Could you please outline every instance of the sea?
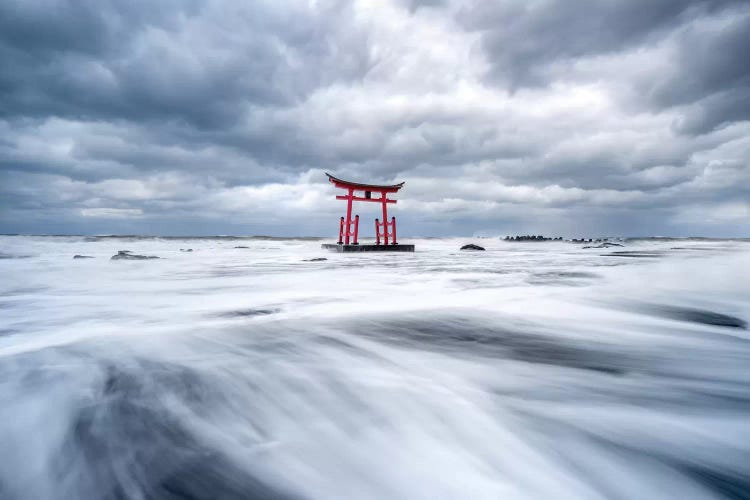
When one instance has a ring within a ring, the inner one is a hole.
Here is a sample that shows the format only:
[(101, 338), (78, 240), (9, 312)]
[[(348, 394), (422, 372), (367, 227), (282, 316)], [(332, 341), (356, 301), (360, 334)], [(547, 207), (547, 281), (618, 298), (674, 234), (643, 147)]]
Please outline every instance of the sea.
[[(497, 238), (403, 239), (416, 245), (415, 253), (329, 253), (316, 238), (212, 237), (0, 236), (0, 499), (22, 499), (749, 499), (750, 485), (750, 240), (643, 238), (609, 240), (621, 246), (556, 241), (511, 243)], [(110, 259), (119, 252), (159, 259)], [(460, 251), (466, 242), (481, 245), (486, 251)]]

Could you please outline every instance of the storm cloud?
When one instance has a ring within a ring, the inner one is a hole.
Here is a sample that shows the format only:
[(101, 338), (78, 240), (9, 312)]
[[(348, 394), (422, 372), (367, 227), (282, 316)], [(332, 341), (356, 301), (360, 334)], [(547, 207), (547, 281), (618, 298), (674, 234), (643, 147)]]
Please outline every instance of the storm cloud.
[(404, 235), (543, 233), (566, 235), (672, 235), (747, 236), (750, 223), (750, 6), (745, 0), (620, 0), (384, 1), (115, 1), (10, 0), (0, 3), (0, 232), (325, 235), (335, 233), (340, 208), (322, 172), (373, 182), (407, 181), (396, 212)]

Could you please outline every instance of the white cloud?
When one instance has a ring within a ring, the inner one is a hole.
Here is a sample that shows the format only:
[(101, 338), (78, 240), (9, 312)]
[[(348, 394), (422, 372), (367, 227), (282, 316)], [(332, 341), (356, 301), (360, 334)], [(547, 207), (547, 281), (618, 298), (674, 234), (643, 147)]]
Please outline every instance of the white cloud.
[(84, 217), (113, 218), (126, 218), (141, 217), (143, 214), (142, 210), (138, 209), (105, 208), (86, 208), (80, 210), (80, 214)]

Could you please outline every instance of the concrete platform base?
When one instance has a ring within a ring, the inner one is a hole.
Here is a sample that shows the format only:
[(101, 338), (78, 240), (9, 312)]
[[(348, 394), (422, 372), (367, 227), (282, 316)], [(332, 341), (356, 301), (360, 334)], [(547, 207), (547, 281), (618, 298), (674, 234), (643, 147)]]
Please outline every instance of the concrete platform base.
[(345, 252), (414, 252), (415, 246), (411, 244), (383, 245), (365, 244), (354, 245), (334, 244), (322, 244), (321, 247), (328, 250), (335, 251), (340, 253)]

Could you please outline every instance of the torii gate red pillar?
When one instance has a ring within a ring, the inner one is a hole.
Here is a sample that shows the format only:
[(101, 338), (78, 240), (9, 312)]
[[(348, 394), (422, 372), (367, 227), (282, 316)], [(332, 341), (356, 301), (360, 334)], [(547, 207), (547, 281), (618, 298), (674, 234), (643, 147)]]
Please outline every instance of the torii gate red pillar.
[(346, 227), (345, 242), (348, 245), (350, 242), (349, 237), (350, 239), (351, 215), (353, 203), (353, 189), (348, 189), (347, 202), (347, 209), (345, 227)]
[[(384, 192), (381, 198), (383, 198), (382, 205), (383, 227), (383, 232), (384, 244), (387, 245), (389, 244), (389, 240), (388, 227), (387, 220), (388, 222), (387, 213), (387, 202), (386, 197)], [(377, 233), (377, 228), (376, 231)]]
[[(349, 245), (353, 235), (352, 244), (358, 245), (358, 234), (359, 218), (358, 214), (352, 221), (352, 209), (354, 201), (379, 202), (382, 206), (382, 222), (375, 220), (376, 232), (376, 244), (380, 246), (380, 226), (383, 230), (383, 245), (397, 245), (396, 236), (396, 221), (394, 217), (388, 222), (387, 205), (391, 203), (395, 204), (397, 200), (388, 198), (388, 194), (398, 192), (403, 186), (404, 182), (393, 185), (380, 185), (364, 184), (341, 180), (326, 173), (329, 179), (337, 188), (346, 189), (348, 194), (336, 196), (336, 199), (347, 200), (347, 208), (346, 217), (341, 217), (338, 244)], [(381, 193), (379, 198), (372, 198), (372, 192)], [(356, 191), (361, 191), (363, 195), (357, 195)], [(354, 222), (354, 232), (350, 230)]]

